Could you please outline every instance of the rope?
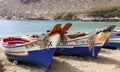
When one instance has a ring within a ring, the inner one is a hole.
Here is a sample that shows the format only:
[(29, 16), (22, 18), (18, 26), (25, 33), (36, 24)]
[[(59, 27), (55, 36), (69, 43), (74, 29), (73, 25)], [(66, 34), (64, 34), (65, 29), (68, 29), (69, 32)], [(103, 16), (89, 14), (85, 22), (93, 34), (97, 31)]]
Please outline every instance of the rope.
[(95, 38), (97, 31), (98, 30), (91, 32), (88, 39), (89, 49), (91, 52), (92, 50), (92, 56), (95, 56), (94, 52), (95, 44)]
[(109, 42), (109, 38), (107, 38), (105, 42), (105, 43)]
[(61, 45), (65, 46), (66, 44), (67, 46), (67, 39), (65, 35), (61, 35), (61, 43), (60, 41)]

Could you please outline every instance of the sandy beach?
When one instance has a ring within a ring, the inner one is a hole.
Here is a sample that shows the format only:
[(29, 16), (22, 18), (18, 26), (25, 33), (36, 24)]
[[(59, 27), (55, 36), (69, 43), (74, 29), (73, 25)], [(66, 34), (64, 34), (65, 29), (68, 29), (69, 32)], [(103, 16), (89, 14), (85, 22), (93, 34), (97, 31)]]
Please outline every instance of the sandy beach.
[[(99, 54), (97, 59), (86, 58), (75, 56), (59, 55), (61, 56), (54, 56), (53, 59), (52, 63), (48, 71), (45, 71), (47, 72), (120, 72), (120, 50), (103, 49), (103, 47), (101, 51)], [(0, 72), (44, 72), (46, 72), (42, 69), (38, 66), (32, 64), (20, 62), (16, 65), (13, 65), (12, 62), (10, 62), (7, 60), (5, 55), (4, 54), (2, 49), (0, 47)]]

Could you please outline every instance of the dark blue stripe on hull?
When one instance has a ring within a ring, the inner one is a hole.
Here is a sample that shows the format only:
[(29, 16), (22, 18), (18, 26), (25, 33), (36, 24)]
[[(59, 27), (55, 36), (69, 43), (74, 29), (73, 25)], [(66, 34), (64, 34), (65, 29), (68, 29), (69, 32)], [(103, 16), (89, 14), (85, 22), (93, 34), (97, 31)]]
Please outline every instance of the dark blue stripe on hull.
[(110, 35), (109, 38), (120, 38), (120, 35)]
[(41, 66), (47, 70), (49, 67), (52, 61), (52, 58), (54, 54), (55, 50), (56, 49), (53, 48), (44, 50), (35, 51), (31, 51), (29, 52), (29, 56), (20, 56), (6, 55), (11, 59), (15, 59), (21, 61), (27, 62), (39, 65), (40, 66)]
[(101, 49), (101, 46), (97, 46), (99, 47), (95, 47), (94, 51), (94, 55), (93, 56), (93, 52), (88, 49), (90, 48), (86, 47), (81, 47), (67, 48), (57, 48), (55, 52), (55, 53), (59, 53), (72, 55), (83, 56), (87, 56), (92, 58), (96, 58)]
[(108, 42), (103, 45), (106, 47), (116, 47), (114, 48), (120, 47), (120, 43)]

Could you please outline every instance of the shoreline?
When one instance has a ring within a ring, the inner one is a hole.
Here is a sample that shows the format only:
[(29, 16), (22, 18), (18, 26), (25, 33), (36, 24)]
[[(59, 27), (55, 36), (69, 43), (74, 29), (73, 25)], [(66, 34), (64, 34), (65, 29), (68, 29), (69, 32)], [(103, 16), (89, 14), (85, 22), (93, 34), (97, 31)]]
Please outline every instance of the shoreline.
[(54, 17), (35, 17), (31, 18), (33, 17), (29, 18), (23, 18), (25, 17), (21, 18), (16, 18), (16, 17), (14, 18), (10, 17), (12, 18), (7, 18), (7, 16), (3, 17), (0, 17), (0, 20), (49, 20), (54, 21), (52, 20), (65, 21), (83, 21), (88, 22), (86, 21), (99, 22), (120, 22), (120, 18), (116, 17), (107, 18), (99, 17), (89, 17), (84, 15), (80, 15), (76, 16), (76, 15), (72, 17), (76, 17), (75, 18), (71, 18), (66, 20), (64, 19), (54, 19)]
[[(39, 19), (42, 21), (46, 20), (55, 21), (77, 21), (90, 22), (120, 22), (120, 20), (116, 19), (93, 19), (89, 20), (85, 19), (75, 20), (69, 20), (57, 19), (56, 20), (50, 19)], [(25, 19), (23, 20), (30, 21), (28, 20), (33, 20), (33, 21), (37, 19)], [(0, 19), (1, 20), (13, 20), (11, 19)], [(18, 21), (20, 20), (17, 19), (13, 19)], [(20, 21), (22, 21), (21, 19)]]

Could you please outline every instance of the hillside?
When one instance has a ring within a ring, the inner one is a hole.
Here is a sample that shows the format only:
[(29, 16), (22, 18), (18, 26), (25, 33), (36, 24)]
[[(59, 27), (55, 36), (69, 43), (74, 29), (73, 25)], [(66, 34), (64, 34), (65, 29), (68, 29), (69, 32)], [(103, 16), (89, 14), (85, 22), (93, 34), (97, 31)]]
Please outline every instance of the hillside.
[(74, 12), (78, 14), (80, 14), (78, 15), (77, 15), (79, 19), (79, 16), (80, 15), (81, 17), (81, 14), (84, 14), (84, 11), (90, 8), (99, 6), (110, 5), (119, 5), (120, 1), (120, 0), (0, 0), (0, 18), (3, 19), (53, 19), (56, 14), (64, 12)]

